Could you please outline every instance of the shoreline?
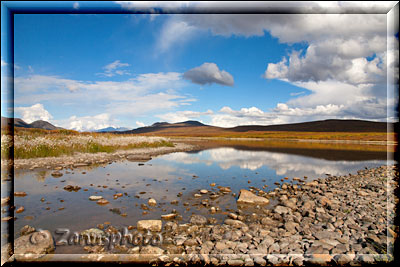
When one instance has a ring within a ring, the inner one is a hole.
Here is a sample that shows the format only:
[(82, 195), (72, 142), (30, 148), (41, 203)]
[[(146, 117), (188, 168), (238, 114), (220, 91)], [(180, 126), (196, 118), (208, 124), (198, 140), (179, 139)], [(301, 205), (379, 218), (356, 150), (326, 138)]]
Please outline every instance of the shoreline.
[[(78, 152), (73, 155), (65, 156), (22, 159), (14, 159), (14, 169), (31, 170), (42, 168), (52, 169), (57, 167), (68, 168), (74, 167), (74, 165), (84, 166), (107, 163), (115, 161), (126, 160), (130, 157), (139, 161), (148, 160), (153, 157), (175, 152), (184, 152), (207, 148), (207, 146), (195, 143), (205, 141), (254, 141), (261, 142), (266, 141), (270, 142), (272, 141), (294, 143), (309, 143), (354, 145), (362, 145), (393, 146), (397, 144), (397, 142), (389, 141), (368, 141), (346, 140), (324, 140), (302, 139), (251, 138), (236, 138), (214, 137), (167, 137), (173, 142), (174, 147), (139, 148), (127, 150), (120, 150), (110, 153), (103, 152), (93, 153), (80, 153)], [(2, 169), (11, 166), (11, 159), (2, 159), (1, 163)]]
[[(71, 156), (49, 157), (41, 158), (19, 159), (14, 159), (14, 168), (20, 170), (31, 170), (43, 168), (49, 169), (60, 168), (73, 168), (92, 165), (109, 163), (115, 161), (132, 160), (130, 161), (144, 162), (149, 160), (153, 157), (175, 152), (182, 152), (194, 150), (198, 148), (197, 146), (176, 142), (174, 142), (174, 147), (139, 148), (127, 150), (121, 150), (111, 153), (102, 152), (96, 153), (77, 153)], [(11, 165), (11, 160), (2, 160), (2, 168)]]
[[(335, 264), (344, 265), (348, 264), (355, 265), (392, 262), (394, 258), (393, 249), (398, 230), (393, 224), (398, 197), (394, 195), (394, 189), (398, 187), (395, 177), (399, 175), (396, 165), (385, 166), (360, 170), (355, 174), (336, 176), (330, 176), (307, 182), (299, 178), (297, 184), (286, 182), (274, 190), (261, 194), (256, 190), (252, 191), (254, 195), (279, 202), (271, 209), (266, 209), (261, 205), (241, 204), (236, 211), (227, 214), (223, 223), (212, 222), (213, 215), (212, 211), (207, 217), (200, 215), (192, 215), (189, 223), (181, 223), (174, 219), (155, 218), (151, 221), (145, 220), (130, 229), (133, 234), (143, 231), (163, 235), (163, 241), (161, 245), (132, 246), (132, 244), (115, 246), (112, 252), (106, 246), (94, 245), (82, 247), (88, 254), (67, 255), (63, 254), (48, 254), (39, 260), (125, 261), (165, 264), (169, 263), (185, 265), (190, 264), (233, 265), (239, 266), (292, 265), (314, 264), (318, 265)], [(98, 230), (94, 224), (92, 229), (85, 230), (103, 234), (116, 234), (119, 227), (110, 225)], [(31, 259), (35, 255), (16, 255), (17, 260)], [(46, 251), (55, 251), (48, 243), (45, 248)], [(209, 192), (202, 196), (208, 198), (215, 193)], [(26, 238), (38, 232), (34, 232), (19, 238)], [(24, 253), (24, 247), (19, 252)], [(253, 213), (252, 208), (258, 210)]]

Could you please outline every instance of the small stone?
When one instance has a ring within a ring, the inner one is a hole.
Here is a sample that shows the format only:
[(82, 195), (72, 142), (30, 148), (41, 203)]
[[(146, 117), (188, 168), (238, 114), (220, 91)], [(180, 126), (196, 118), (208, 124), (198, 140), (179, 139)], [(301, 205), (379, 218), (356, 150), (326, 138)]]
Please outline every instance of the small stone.
[(208, 192), (208, 190), (204, 189), (200, 190), (200, 193), (203, 194), (207, 194)]
[(280, 214), (285, 214), (289, 212), (289, 209), (286, 207), (278, 205), (278, 206), (275, 207), (274, 212)]
[(55, 178), (58, 178), (64, 175), (60, 172), (57, 171), (50, 174)]
[(201, 215), (192, 215), (190, 219), (190, 223), (192, 224), (199, 225), (203, 225), (207, 223), (207, 221), (206, 217), (205, 217)]
[(158, 232), (161, 231), (162, 227), (162, 221), (160, 220), (141, 220), (137, 222), (137, 229), (140, 230), (147, 230), (154, 231)]
[(101, 199), (96, 202), (96, 203), (100, 205), (105, 205), (109, 203), (109, 201), (105, 199)]
[(22, 213), (24, 211), (24, 207), (22, 206), (18, 208), (15, 212), (18, 213)]
[(91, 196), (90, 195), (89, 200), (95, 201), (99, 200), (103, 198), (102, 196)]
[(14, 192), (14, 196), (19, 197), (24, 197), (28, 194), (25, 192), (21, 192), (23, 191), (19, 192)]
[(4, 197), (6, 198), (1, 198), (1, 206), (8, 204), (10, 200), (10, 197)]
[(162, 255), (164, 252), (164, 250), (160, 248), (152, 246), (148, 246), (150, 245), (142, 247), (141, 251), (140, 249), (140, 254), (145, 254), (158, 255)]
[(220, 192), (226, 193), (230, 193), (231, 191), (230, 187), (221, 187), (223, 186), (219, 187)]
[(157, 204), (156, 200), (152, 198), (151, 197), (148, 201), (149, 206), (156, 206)]
[(29, 234), (34, 232), (37, 230), (33, 227), (28, 225), (25, 225), (25, 226), (21, 228), (20, 232), (20, 236), (28, 235)]
[(175, 213), (170, 213), (172, 214), (161, 215), (161, 218), (165, 220), (169, 220), (173, 219), (178, 215)]
[(266, 198), (258, 196), (247, 190), (241, 188), (239, 198), (237, 201), (237, 203), (254, 204), (268, 204), (269, 202), (270, 201)]

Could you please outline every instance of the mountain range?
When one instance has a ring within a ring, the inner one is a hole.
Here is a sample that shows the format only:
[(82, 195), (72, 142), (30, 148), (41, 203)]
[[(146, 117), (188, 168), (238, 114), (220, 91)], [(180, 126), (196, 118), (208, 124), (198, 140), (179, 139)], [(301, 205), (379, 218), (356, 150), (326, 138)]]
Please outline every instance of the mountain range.
[(176, 123), (158, 122), (150, 126), (142, 127), (128, 131), (121, 132), (119, 133), (142, 134), (178, 135), (205, 136), (210, 136), (220, 134), (236, 132), (257, 132), (280, 131), (313, 132), (387, 132), (387, 126), (394, 126), (393, 123), (367, 121), (361, 120), (343, 120), (331, 119), (329, 120), (325, 120), (308, 122), (265, 126), (259, 125), (255, 125), (239, 126), (228, 128), (206, 125), (197, 121), (188, 121)]
[[(176, 123), (161, 122), (157, 122), (150, 126), (142, 127), (130, 130), (128, 128), (120, 127), (119, 128), (109, 127), (97, 130), (95, 131), (100, 133), (105, 132), (111, 132), (125, 134), (169, 135), (204, 136), (213, 136), (228, 133), (258, 132), (281, 131), (312, 132), (387, 132), (388, 127), (397, 127), (397, 123), (376, 122), (361, 120), (344, 120), (331, 119), (326, 120), (298, 123), (262, 126), (263, 125), (251, 125), (239, 126), (228, 128), (207, 125), (197, 121), (188, 121)], [(14, 118), (14, 127), (37, 128), (49, 130), (64, 129), (42, 120), (38, 120), (31, 123), (27, 123), (20, 118)], [(1, 124), (3, 128), (6, 125), (11, 126), (11, 118), (1, 117)]]
[[(14, 118), (14, 127), (29, 128), (36, 128), (48, 130), (56, 130), (63, 129), (65, 128), (58, 127), (46, 121), (42, 120), (38, 120), (31, 123), (28, 123), (19, 118)], [(2, 127), (6, 126), (10, 127), (12, 124), (12, 120), (11, 118), (7, 118), (2, 116), (1, 119), (1, 125)]]

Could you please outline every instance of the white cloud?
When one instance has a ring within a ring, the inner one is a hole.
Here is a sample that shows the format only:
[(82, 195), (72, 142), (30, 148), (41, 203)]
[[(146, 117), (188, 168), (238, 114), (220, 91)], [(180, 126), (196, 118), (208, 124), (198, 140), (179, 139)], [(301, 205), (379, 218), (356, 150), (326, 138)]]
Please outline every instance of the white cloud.
[(108, 77), (112, 77), (116, 75), (130, 75), (130, 72), (126, 70), (121, 70), (121, 68), (127, 67), (131, 65), (127, 63), (121, 63), (120, 60), (117, 60), (103, 67), (104, 71), (103, 73), (98, 73), (98, 75), (100, 75)]
[(79, 9), (80, 6), (78, 2), (74, 2), (73, 5), (74, 10), (75, 9)]
[(157, 52), (163, 53), (167, 51), (171, 48), (180, 45), (184, 44), (186, 41), (194, 36), (197, 30), (195, 27), (189, 25), (187, 22), (178, 20), (171, 19), (164, 25), (162, 29), (156, 46)]
[(17, 77), (15, 80), (15, 103), (18, 105), (31, 105), (36, 103), (51, 102), (57, 102), (61, 106), (68, 104), (68, 111), (71, 112), (71, 108), (94, 110), (99, 110), (112, 116), (120, 115), (133, 117), (145, 114), (151, 111), (164, 111), (184, 105), (188, 105), (197, 99), (181, 95), (178, 91), (188, 82), (181, 80), (181, 73), (171, 72), (167, 73), (145, 73), (124, 81), (119, 82), (111, 81), (81, 81), (69, 79), (65, 79), (55, 76), (33, 75), (25, 77)]
[(74, 115), (67, 119), (63, 120), (57, 120), (57, 123), (62, 126), (61, 127), (69, 129), (71, 129), (79, 131), (92, 131), (101, 129), (109, 127), (117, 127), (116, 124), (115, 120), (112, 119), (110, 114), (105, 113), (101, 113), (93, 116), (83, 116), (79, 117)]
[(156, 116), (164, 121), (172, 123), (181, 122), (200, 118), (201, 116), (205, 116), (212, 115), (214, 111), (210, 110), (205, 111), (207, 112), (187, 111), (182, 111), (174, 112), (163, 114), (156, 115)]
[(136, 125), (139, 127), (145, 127), (146, 126), (143, 122), (137, 121), (136, 120)]
[(234, 80), (231, 74), (223, 70), (219, 70), (218, 66), (214, 63), (209, 63), (205, 62), (200, 66), (189, 70), (184, 73), (183, 77), (188, 80), (192, 81), (194, 83), (202, 85), (215, 83), (223, 85), (232, 86), (234, 85)]
[[(332, 2), (325, 4), (320, 2), (306, 3), (297, 3), (291, 2), (281, 3), (269, 2), (260, 4), (260, 8), (276, 7), (299, 12), (304, 14), (180, 14), (171, 16), (164, 26), (163, 32), (167, 32), (172, 21), (176, 24), (183, 23), (187, 29), (197, 33), (211, 32), (211, 34), (229, 37), (234, 35), (246, 37), (257, 36), (264, 36), (267, 32), (278, 39), (282, 43), (294, 44), (299, 43), (306, 46), (305, 51), (293, 49), (278, 62), (266, 62), (268, 66), (264, 74), (265, 79), (279, 79), (310, 90), (312, 94), (292, 99), (286, 103), (289, 108), (302, 110), (303, 113), (309, 113), (309, 109), (321, 111), (320, 106), (340, 107), (341, 112), (337, 111), (337, 115), (350, 116), (362, 119), (386, 119), (382, 114), (386, 113), (387, 107), (383, 104), (387, 101), (386, 88), (387, 72), (394, 72), (398, 78), (398, 50), (392, 48), (392, 43), (398, 44), (398, 40), (387, 36), (387, 14), (383, 10), (390, 10), (396, 3), (392, 2), (378, 3), (346, 3)], [(242, 4), (212, 3), (195, 3), (191, 7), (238, 8)], [(228, 123), (231, 118), (229, 114), (215, 114), (213, 122), (232, 125), (237, 118)], [(333, 10), (353, 10), (349, 15), (344, 12), (331, 12), (343, 14), (323, 14)], [(191, 37), (190, 32), (185, 32), (186, 40)], [(387, 46), (387, 38), (395, 40)], [(202, 84), (207, 83), (200, 79), (198, 83)], [(360, 9), (366, 12), (353, 12)], [(372, 110), (365, 112), (367, 106)], [(173, 34), (168, 38), (176, 38)]]
[(7, 64), (2, 58), (1, 60), (1, 67), (6, 66), (7, 66)]
[(53, 118), (51, 114), (46, 110), (42, 104), (38, 103), (33, 105), (29, 107), (15, 107), (14, 110), (22, 119), (23, 120), (28, 123), (31, 123), (37, 120), (40, 120), (49, 121)]

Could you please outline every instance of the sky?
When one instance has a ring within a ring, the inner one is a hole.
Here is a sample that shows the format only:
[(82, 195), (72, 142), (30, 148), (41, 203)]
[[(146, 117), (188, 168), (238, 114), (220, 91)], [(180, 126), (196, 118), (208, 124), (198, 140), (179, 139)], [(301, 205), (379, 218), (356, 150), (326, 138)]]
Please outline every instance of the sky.
[[(397, 121), (393, 113), (387, 113), (396, 105), (398, 97), (387, 93), (387, 74), (390, 70), (398, 78), (398, 36), (387, 36), (387, 14), (144, 14), (143, 14), (128, 14), (14, 14), (14, 115), (29, 123), (40, 119), (68, 129), (88, 131), (111, 127), (138, 128), (162, 121), (173, 123), (189, 120), (196, 120), (211, 125), (226, 127), (255, 124), (266, 125), (329, 119), (359, 119), (377, 121)], [(102, 2), (106, 7), (135, 11), (148, 8), (137, 2)], [(88, 2), (63, 2), (73, 10), (84, 9)], [(165, 9), (191, 5), (192, 3), (167, 3), (161, 7)], [(10, 64), (1, 52), (2, 79), (6, 73), (3, 69)], [(393, 6), (392, 2), (369, 4)], [(309, 4), (317, 6), (323, 3), (314, 2)], [(330, 2), (340, 7), (340, 2)], [(2, 116), (8, 112), (2, 108)]]

